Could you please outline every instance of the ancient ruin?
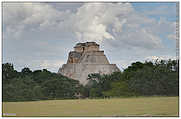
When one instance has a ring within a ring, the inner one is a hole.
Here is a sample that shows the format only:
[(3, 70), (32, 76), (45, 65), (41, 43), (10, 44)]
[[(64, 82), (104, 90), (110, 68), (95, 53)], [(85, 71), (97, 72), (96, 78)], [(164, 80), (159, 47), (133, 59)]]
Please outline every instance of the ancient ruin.
[(100, 51), (99, 49), (99, 45), (94, 42), (88, 42), (84, 43), (77, 43), (75, 47), (74, 46), (74, 51), (69, 52), (67, 63), (62, 65), (58, 72), (59, 73), (70, 78), (77, 80), (79, 80), (81, 84), (85, 85), (88, 81), (87, 79), (88, 75), (88, 74), (95, 73), (106, 74), (110, 74), (117, 71), (120, 71), (116, 64), (110, 64), (104, 53), (104, 51)]

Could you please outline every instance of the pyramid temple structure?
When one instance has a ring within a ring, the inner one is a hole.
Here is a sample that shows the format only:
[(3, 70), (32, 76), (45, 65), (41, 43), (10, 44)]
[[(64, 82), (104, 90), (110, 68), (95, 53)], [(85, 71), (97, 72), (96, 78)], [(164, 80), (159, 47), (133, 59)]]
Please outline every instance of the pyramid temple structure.
[(67, 63), (62, 65), (58, 72), (59, 73), (70, 78), (77, 80), (79, 80), (81, 84), (85, 85), (88, 82), (87, 77), (88, 79), (88, 74), (96, 73), (103, 74), (110, 74), (117, 71), (120, 71), (116, 64), (110, 64), (107, 58), (104, 53), (104, 51), (100, 51), (99, 46), (96, 42), (88, 42), (84, 43), (77, 43), (75, 47), (74, 46), (74, 51), (70, 51), (69, 54), (68, 58)]

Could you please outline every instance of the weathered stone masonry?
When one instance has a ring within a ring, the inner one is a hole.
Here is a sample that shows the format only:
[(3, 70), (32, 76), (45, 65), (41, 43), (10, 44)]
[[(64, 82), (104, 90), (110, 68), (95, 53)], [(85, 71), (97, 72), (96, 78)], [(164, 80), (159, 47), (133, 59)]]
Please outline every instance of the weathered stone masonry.
[(84, 84), (84, 86), (87, 82), (87, 78), (88, 74), (95, 73), (106, 74), (110, 74), (116, 71), (120, 71), (116, 64), (110, 64), (105, 55), (104, 56), (104, 51), (100, 51), (99, 49), (99, 45), (94, 42), (88, 42), (84, 43), (79, 43), (74, 47), (74, 51), (69, 52), (67, 63), (62, 65), (58, 72), (59, 73), (66, 76), (76, 80), (79, 80), (81, 84)]

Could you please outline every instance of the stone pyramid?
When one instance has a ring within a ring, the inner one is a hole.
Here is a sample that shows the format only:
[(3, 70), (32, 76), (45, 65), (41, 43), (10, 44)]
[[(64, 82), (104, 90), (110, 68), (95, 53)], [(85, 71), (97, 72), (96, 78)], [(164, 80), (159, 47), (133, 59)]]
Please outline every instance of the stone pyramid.
[(69, 52), (67, 63), (62, 65), (58, 72), (59, 73), (70, 78), (77, 80), (79, 80), (81, 84), (85, 85), (88, 81), (87, 79), (88, 75), (88, 74), (95, 73), (106, 74), (110, 74), (117, 71), (120, 71), (116, 64), (110, 64), (107, 58), (104, 53), (104, 51), (100, 51), (99, 49), (99, 45), (97, 43), (93, 42), (88, 42), (84, 43), (77, 43), (75, 47), (74, 46), (74, 51)]

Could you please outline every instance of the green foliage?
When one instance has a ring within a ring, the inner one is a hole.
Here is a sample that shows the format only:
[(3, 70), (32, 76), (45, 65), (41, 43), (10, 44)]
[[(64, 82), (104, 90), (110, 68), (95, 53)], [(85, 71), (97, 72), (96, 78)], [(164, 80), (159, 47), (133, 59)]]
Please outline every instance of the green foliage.
[(91, 89), (90, 90), (90, 96), (91, 98), (100, 97), (102, 96), (102, 93), (101, 93), (99, 88), (93, 88)]
[(8, 63), (4, 64), (3, 65), (3, 101), (29, 101), (33, 100), (52, 99), (59, 99), (76, 98), (75, 95), (78, 91), (79, 82), (77, 81), (55, 73), (52, 73), (45, 69), (41, 70), (36, 70), (32, 72), (29, 68), (26, 67), (21, 70), (21, 72), (17, 72), (14, 68), (12, 64)]
[(128, 96), (132, 96), (131, 90), (129, 88), (128, 84), (124, 81), (118, 81), (120, 82), (115, 82), (111, 83), (111, 90), (109, 90), (105, 92), (104, 91), (104, 96), (113, 97)]
[(43, 92), (42, 87), (38, 85), (36, 85), (35, 87), (34, 85), (33, 92), (34, 92), (33, 95), (33, 99), (35, 100), (44, 99), (45, 98)]
[[(6, 83), (10, 82), (8, 80), (15, 78), (17, 75), (18, 74), (16, 70), (14, 70), (13, 64), (7, 63), (6, 63), (2, 65), (2, 70), (3, 78), (4, 80), (2, 81), (6, 80)], [(3, 83), (4, 83), (4, 82), (3, 81)]]
[(137, 63), (132, 63), (130, 67), (129, 65), (127, 69), (124, 70), (127, 71), (135, 71), (139, 69), (143, 68), (144, 64), (140, 62), (135, 62)]
[[(63, 97), (64, 98), (75, 98), (75, 94), (77, 91), (76, 87), (76, 83), (71, 84), (71, 82), (68, 82), (70, 81), (64, 79), (63, 81), (60, 77), (60, 79), (53, 79), (45, 81), (42, 85), (43, 94), (47, 97), (54, 98), (59, 98), (59, 99)], [(78, 86), (78, 81), (77, 84)]]
[(33, 92), (31, 88), (35, 86), (35, 85), (34, 81), (30, 78), (28, 77), (24, 77), (26, 78), (16, 78), (12, 79), (12, 81), (8, 84), (3, 84), (3, 101), (17, 101), (30, 100), (34, 100), (32, 99), (33, 97)]
[(78, 98), (76, 94), (81, 94), (81, 97), (86, 98), (86, 97), (91, 98), (117, 97), (138, 96), (151, 96), (155, 95), (166, 96), (179, 96), (179, 81), (178, 76), (179, 78), (178, 67), (178, 61), (174, 60), (160, 60), (162, 61), (157, 60), (156, 62), (147, 62), (143, 63), (139, 62), (133, 63), (126, 69), (122, 72), (115, 72), (111, 74), (101, 75), (97, 73), (88, 75), (88, 83), (84, 86), (79, 84), (79, 81), (68, 78), (59, 74), (53, 73), (45, 69), (32, 71), (27, 67), (23, 68), (21, 72), (14, 70), (13, 64), (7, 63), (2, 65), (3, 71), (3, 101), (27, 101), (32, 100), (55, 99), (71, 99)]
[(22, 69), (21, 73), (25, 75), (31, 74), (33, 72), (27, 67), (26, 67)]
[(122, 72), (115, 72), (110, 75), (90, 74), (88, 77), (89, 82), (86, 86), (87, 91), (90, 95), (87, 97), (112, 97), (131, 96), (148, 96), (157, 95), (172, 96), (176, 96), (179, 94), (178, 89), (179, 86), (178, 81), (178, 65), (176, 60), (167, 60), (169, 61), (164, 60), (158, 61), (160, 60), (156, 60), (156, 62), (147, 62), (143, 63), (139, 62), (133, 63), (126, 69)]

